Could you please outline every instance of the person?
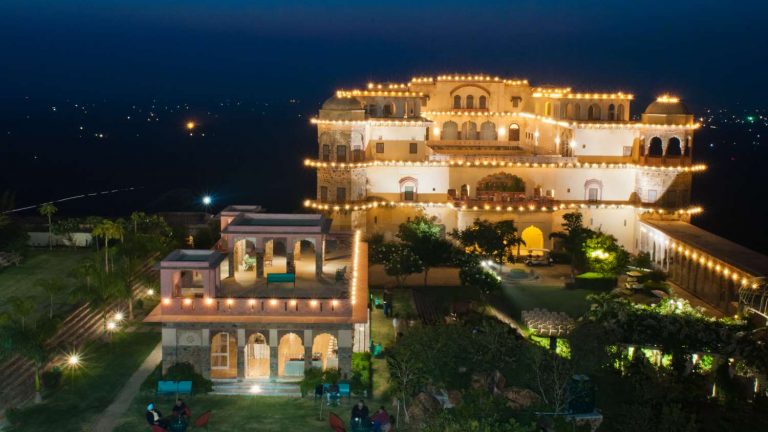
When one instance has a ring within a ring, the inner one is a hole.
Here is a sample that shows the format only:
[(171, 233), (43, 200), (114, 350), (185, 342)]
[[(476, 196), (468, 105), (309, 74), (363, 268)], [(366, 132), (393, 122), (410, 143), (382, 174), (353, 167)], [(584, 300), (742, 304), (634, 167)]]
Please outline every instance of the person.
[(380, 407), (372, 417), (373, 425), (373, 432), (388, 432), (390, 429), (390, 417), (384, 406), (380, 406)]
[(150, 403), (147, 407), (146, 418), (147, 421), (150, 426), (156, 425), (164, 429), (168, 428), (169, 424), (168, 420), (163, 418), (162, 413), (157, 409), (156, 409), (154, 404)]
[(351, 425), (361, 426), (367, 422), (369, 417), (369, 410), (362, 399), (352, 408), (351, 419)]
[(189, 418), (191, 416), (191, 412), (187, 406), (181, 398), (177, 398), (175, 403), (172, 409), (172, 414), (176, 417), (180, 418), (185, 417)]
[(388, 289), (385, 289), (382, 298), (383, 296), (383, 301), (384, 313), (385, 317), (390, 317), (392, 313), (392, 295), (391, 291), (387, 288)]

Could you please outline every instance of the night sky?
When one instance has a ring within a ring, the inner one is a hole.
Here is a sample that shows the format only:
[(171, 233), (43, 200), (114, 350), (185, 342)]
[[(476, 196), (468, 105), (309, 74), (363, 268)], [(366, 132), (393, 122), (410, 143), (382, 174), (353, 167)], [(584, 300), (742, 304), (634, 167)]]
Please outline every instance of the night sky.
[[(637, 95), (632, 111), (636, 115), (657, 95), (667, 91), (681, 96), (699, 117), (716, 114), (738, 130), (737, 135), (722, 126), (697, 132), (694, 157), (711, 168), (694, 186), (694, 202), (706, 208), (698, 224), (768, 253), (768, 238), (739, 221), (766, 214), (766, 205), (757, 199), (766, 181), (766, 126), (759, 113), (766, 115), (768, 55), (768, 1), (672, 1), (515, 0), (476, 2), (447, 0), (370, 2), (329, 0), (316, 2), (239, 0), (1, 0), (0, 5), (0, 191), (15, 191), (17, 207), (80, 194), (125, 188), (135, 191), (61, 203), (62, 214), (126, 214), (133, 210), (182, 210), (199, 208), (199, 197), (210, 192), (219, 206), (234, 203), (261, 204), (273, 211), (297, 211), (303, 199), (314, 195), (314, 172), (302, 167), (303, 157), (316, 156), (316, 134), (307, 121), (336, 88), (362, 86), (368, 81), (406, 81), (412, 76), (451, 73), (481, 73), (529, 79), (533, 85), (554, 84), (570, 86), (579, 91), (626, 91)], [(741, 121), (757, 109), (762, 132)], [(194, 137), (188, 137), (182, 125), (193, 119), (200, 125)]]

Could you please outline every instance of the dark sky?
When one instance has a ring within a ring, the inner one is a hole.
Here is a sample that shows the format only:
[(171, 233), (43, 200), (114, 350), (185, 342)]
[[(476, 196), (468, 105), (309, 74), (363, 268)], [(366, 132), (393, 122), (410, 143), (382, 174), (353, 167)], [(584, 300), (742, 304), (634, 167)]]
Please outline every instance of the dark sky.
[(91, 96), (227, 96), (300, 97), (305, 100), (322, 99), (338, 86), (362, 85), (369, 79), (402, 81), (415, 74), (435, 74), (449, 72), (480, 72), (529, 78), (534, 84), (564, 84), (585, 90), (597, 89), (633, 91), (642, 101), (666, 90), (679, 94), (694, 107), (741, 104), (753, 107), (763, 102), (768, 92), (764, 79), (768, 61), (768, 2), (761, 0), (720, 1), (700, 0), (611, 1), (607, 0), (401, 1), (367, 1), (151, 0), (4, 0), (0, 2), (0, 95), (76, 97)]

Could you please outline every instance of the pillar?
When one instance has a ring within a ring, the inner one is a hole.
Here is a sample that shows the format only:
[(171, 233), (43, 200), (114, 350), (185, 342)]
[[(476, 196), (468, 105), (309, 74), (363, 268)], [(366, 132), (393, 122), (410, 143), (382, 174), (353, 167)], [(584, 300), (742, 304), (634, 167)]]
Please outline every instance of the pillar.
[(338, 331), (337, 341), (338, 345), (338, 360), (339, 370), (343, 379), (351, 379), (352, 375), (351, 366), (353, 338), (353, 330), (344, 329)]
[(234, 250), (230, 250), (227, 256), (228, 266), (228, 277), (234, 277), (235, 273), (235, 267)]
[(200, 369), (202, 376), (207, 379), (210, 379), (210, 361), (211, 357), (210, 346), (210, 329), (202, 329), (201, 333), (202, 345), (202, 355)]
[(304, 354), (304, 368), (305, 370), (309, 369), (312, 365), (312, 349), (314, 340), (313, 339), (313, 334), (312, 330), (304, 330), (303, 334)]
[(168, 328), (164, 327), (161, 331), (162, 337), (162, 370), (163, 374), (167, 371), (170, 366), (177, 362), (177, 339), (176, 328)]
[(294, 248), (291, 243), (290, 239), (286, 239), (286, 273), (295, 273), (294, 250)]
[(316, 257), (315, 270), (316, 276), (320, 277), (323, 273), (324, 258), (325, 252), (325, 239), (317, 239), (315, 246), (315, 259)]
[(237, 377), (239, 381), (245, 378), (245, 341), (245, 329), (237, 329)]
[(300, 260), (301, 258), (301, 240), (296, 240), (293, 246), (294, 258), (296, 260)]
[(259, 278), (263, 278), (264, 276), (264, 255), (266, 255), (262, 252), (256, 252), (256, 277)]
[(275, 380), (278, 376), (278, 346), (279, 344), (278, 333), (276, 329), (270, 329), (268, 333), (268, 343), (270, 347), (270, 379)]

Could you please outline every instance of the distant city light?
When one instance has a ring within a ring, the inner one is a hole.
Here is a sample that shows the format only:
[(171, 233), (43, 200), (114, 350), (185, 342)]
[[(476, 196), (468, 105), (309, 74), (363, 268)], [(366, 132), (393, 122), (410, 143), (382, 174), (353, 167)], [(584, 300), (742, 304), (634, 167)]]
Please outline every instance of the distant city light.
[(208, 195), (204, 196), (203, 195), (202, 202), (206, 207), (212, 203), (212, 197)]

